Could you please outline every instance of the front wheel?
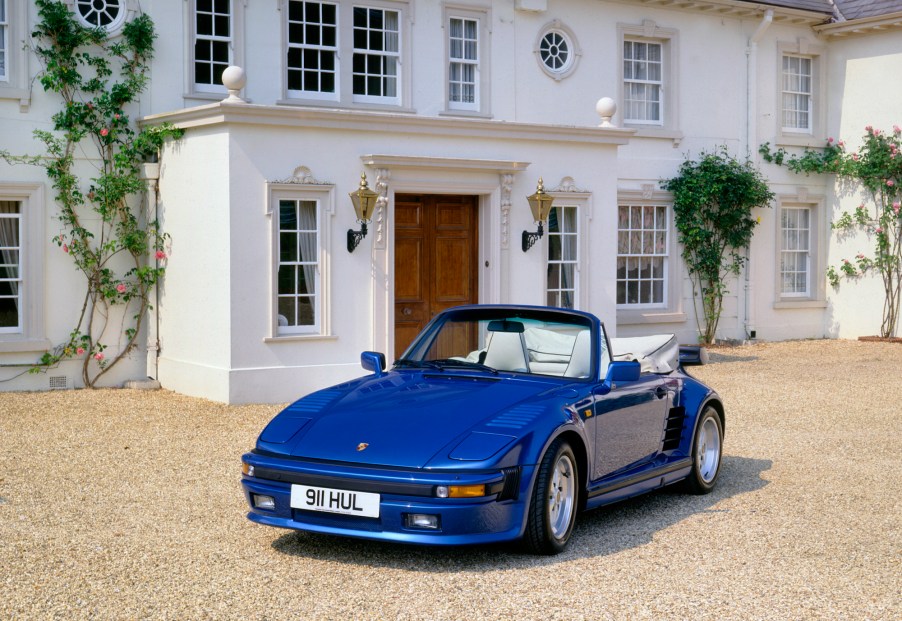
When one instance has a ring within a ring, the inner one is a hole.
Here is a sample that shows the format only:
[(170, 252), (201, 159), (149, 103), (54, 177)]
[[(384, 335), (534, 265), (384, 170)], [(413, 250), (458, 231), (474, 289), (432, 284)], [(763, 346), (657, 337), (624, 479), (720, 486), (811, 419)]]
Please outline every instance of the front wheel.
[(564, 550), (573, 530), (578, 505), (579, 479), (576, 460), (572, 450), (567, 442), (559, 438), (548, 449), (542, 459), (537, 475), (529, 508), (524, 541), (526, 549), (532, 553), (549, 555), (558, 554)]
[(712, 407), (706, 407), (701, 416), (697, 425), (692, 447), (692, 470), (685, 482), (686, 491), (695, 494), (708, 494), (714, 489), (719, 473), (722, 455), (723, 435), (722, 423), (718, 414)]

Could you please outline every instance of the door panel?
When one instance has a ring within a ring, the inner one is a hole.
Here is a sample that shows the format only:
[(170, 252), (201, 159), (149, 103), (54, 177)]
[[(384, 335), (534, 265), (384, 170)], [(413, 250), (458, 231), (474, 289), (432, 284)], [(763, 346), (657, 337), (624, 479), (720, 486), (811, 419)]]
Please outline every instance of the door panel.
[(654, 458), (661, 449), (668, 405), (667, 392), (662, 379), (653, 373), (641, 377), (638, 381), (621, 383), (607, 395), (597, 397), (595, 402), (596, 458), (593, 476), (596, 480), (626, 469), (638, 466)]
[(414, 195), (395, 195), (395, 355), (400, 356), (415, 336), (435, 314), (449, 307), (478, 302), (478, 196)]

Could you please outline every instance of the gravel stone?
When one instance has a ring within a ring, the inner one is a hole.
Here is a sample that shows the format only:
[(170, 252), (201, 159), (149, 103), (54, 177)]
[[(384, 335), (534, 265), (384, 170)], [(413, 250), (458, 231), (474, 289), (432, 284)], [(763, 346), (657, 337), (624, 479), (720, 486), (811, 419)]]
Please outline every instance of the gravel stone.
[(580, 515), (568, 551), (556, 557), (528, 557), (509, 545), (445, 549), (393, 545), (278, 530), (249, 523), (240, 486), (240, 456), (280, 406), (228, 406), (163, 391), (117, 389), (0, 394), (0, 619), (54, 619), (592, 619), (751, 619), (902, 620), (902, 525), (899, 482), (902, 421), (899, 404), (902, 345), (848, 341), (800, 341), (711, 349), (711, 364), (690, 370), (721, 393), (727, 408), (725, 449), (720, 484), (710, 496), (689, 496), (666, 490)]

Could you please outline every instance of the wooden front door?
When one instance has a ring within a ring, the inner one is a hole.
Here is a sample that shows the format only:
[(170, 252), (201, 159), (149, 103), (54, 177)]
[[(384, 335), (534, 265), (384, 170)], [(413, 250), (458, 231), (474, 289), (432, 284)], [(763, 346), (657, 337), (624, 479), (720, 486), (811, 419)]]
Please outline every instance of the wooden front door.
[(399, 357), (419, 332), (435, 314), (449, 307), (478, 302), (478, 196), (421, 195), (395, 195), (395, 356)]

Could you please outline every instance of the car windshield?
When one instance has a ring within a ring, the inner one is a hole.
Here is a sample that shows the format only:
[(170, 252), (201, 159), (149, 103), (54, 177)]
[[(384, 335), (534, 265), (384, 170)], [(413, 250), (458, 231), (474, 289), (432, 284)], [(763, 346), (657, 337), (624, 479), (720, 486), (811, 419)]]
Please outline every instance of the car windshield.
[[(493, 373), (502, 372), (524, 373), (574, 378), (589, 378), (592, 373), (592, 322), (586, 317), (559, 311), (485, 308), (477, 309), (470, 308), (445, 313), (420, 335), (396, 363), (397, 367), (456, 368), (471, 368)], [(604, 340), (598, 338), (601, 357), (606, 355)]]

